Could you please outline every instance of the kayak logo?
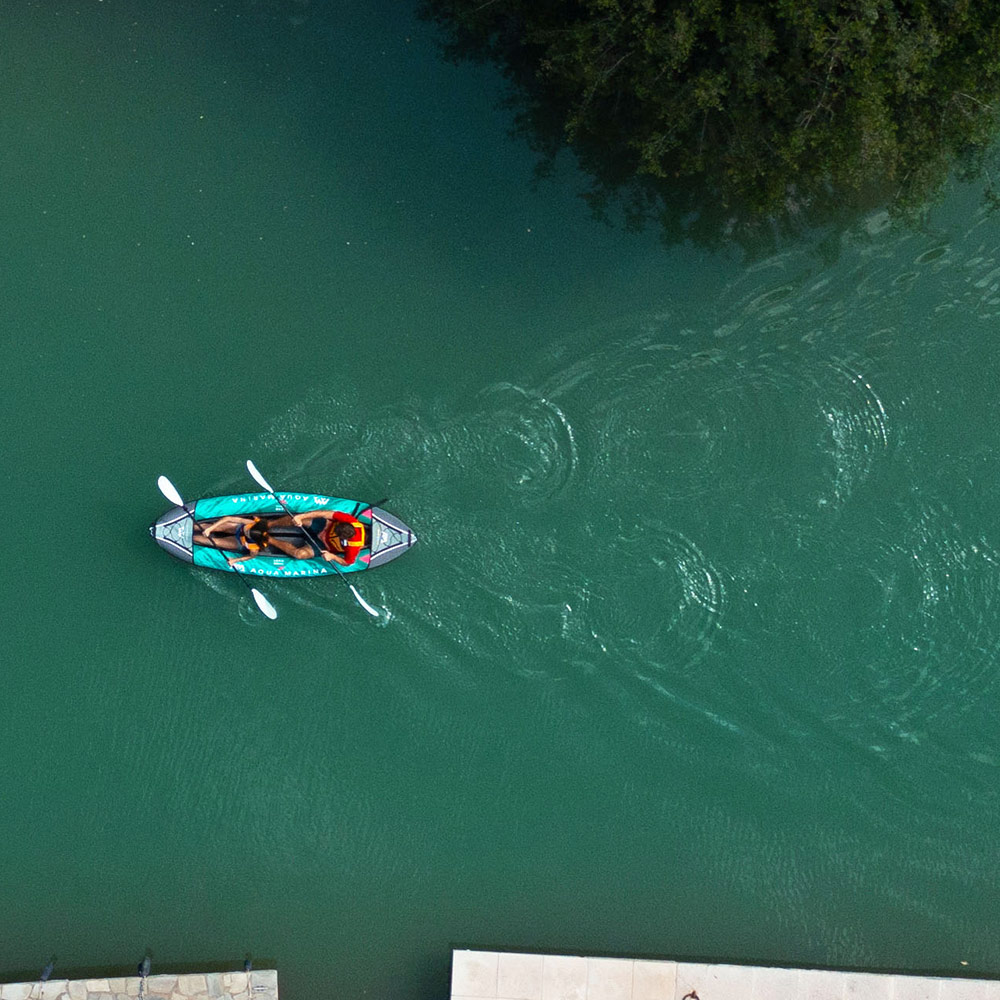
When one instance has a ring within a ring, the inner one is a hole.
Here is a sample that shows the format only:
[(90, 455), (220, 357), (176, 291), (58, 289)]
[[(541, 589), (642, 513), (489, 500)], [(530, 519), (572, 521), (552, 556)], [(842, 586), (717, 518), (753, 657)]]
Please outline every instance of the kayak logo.
[(334, 572), (325, 568), (314, 567), (296, 568), (289, 568), (283, 565), (274, 565), (266, 569), (260, 567), (238, 564), (232, 567), (237, 572), (241, 574), (275, 578), (307, 577), (329, 575)]
[[(281, 500), (286, 502), (293, 501), (305, 501), (316, 507), (322, 507), (332, 502), (332, 498), (324, 496), (286, 493), (274, 494)], [(252, 495), (242, 495), (230, 497), (230, 503), (237, 506), (249, 503), (257, 503), (271, 499), (271, 494), (254, 494)]]

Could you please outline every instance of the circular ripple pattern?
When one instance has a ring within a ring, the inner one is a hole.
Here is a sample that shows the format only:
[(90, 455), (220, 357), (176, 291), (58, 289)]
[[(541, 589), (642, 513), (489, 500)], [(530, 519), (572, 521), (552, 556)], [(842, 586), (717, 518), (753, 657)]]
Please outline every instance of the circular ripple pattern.
[(612, 576), (595, 579), (586, 592), (584, 606), (575, 610), (568, 608), (567, 626), (576, 619), (570, 630), (581, 654), (605, 654), (614, 670), (667, 669), (680, 674), (698, 664), (710, 648), (723, 613), (725, 589), (720, 576), (692, 541), (658, 521), (644, 520), (632, 526), (631, 534), (625, 534), (616, 554), (621, 570)]
[[(626, 488), (630, 497), (653, 505), (730, 494), (739, 505), (795, 507), (804, 511), (842, 503), (888, 459), (892, 445), (892, 423), (872, 377), (859, 362), (827, 357), (810, 345), (796, 353), (751, 347), (684, 351), (680, 345), (643, 338), (624, 344), (616, 344), (577, 365), (565, 391), (556, 383), (547, 393), (569, 412), (583, 415), (575, 422), (583, 456), (581, 460), (587, 485), (615, 494)], [(793, 461), (798, 466), (794, 483), (789, 480), (788, 468)]]
[(976, 711), (985, 692), (997, 687), (996, 665), (1000, 650), (1000, 639), (996, 627), (996, 614), (1000, 596), (1000, 555), (984, 538), (970, 539), (946, 506), (938, 504), (921, 508), (913, 519), (910, 536), (894, 552), (898, 575), (886, 619), (897, 647), (876, 678), (882, 702), (894, 710), (896, 725), (914, 730), (945, 719), (958, 723), (967, 713)]

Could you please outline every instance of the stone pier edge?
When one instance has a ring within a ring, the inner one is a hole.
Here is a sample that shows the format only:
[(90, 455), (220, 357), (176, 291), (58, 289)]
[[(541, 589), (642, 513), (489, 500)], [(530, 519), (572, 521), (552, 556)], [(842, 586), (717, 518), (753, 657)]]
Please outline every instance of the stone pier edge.
[(962, 977), (672, 961), (455, 949), (452, 954), (451, 1000), (1000, 1000), (1000, 980)]
[(45, 981), (0, 984), (0, 1000), (136, 1000), (140, 997), (150, 1000), (278, 1000), (277, 970), (254, 970), (249, 973), (239, 972), (151, 975), (143, 979), (138, 976), (126, 977), (96, 977), (80, 979), (51, 978)]

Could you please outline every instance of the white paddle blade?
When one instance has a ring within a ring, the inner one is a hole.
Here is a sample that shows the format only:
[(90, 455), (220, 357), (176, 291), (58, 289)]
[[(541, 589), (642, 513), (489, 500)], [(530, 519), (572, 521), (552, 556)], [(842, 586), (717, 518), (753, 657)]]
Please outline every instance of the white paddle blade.
[(273, 494), (275, 492), (259, 471), (251, 460), (247, 460), (246, 464), (248, 471), (254, 480), (266, 491)]
[(158, 488), (165, 498), (176, 506), (184, 507), (184, 503), (182, 497), (170, 481), (165, 476), (161, 475), (157, 481)]
[(371, 615), (375, 617), (379, 617), (379, 612), (364, 600), (353, 584), (348, 584), (349, 588), (354, 595), (360, 605)]
[(258, 609), (269, 619), (274, 621), (277, 617), (277, 611), (264, 595), (260, 591), (255, 588), (251, 588), (251, 592)]

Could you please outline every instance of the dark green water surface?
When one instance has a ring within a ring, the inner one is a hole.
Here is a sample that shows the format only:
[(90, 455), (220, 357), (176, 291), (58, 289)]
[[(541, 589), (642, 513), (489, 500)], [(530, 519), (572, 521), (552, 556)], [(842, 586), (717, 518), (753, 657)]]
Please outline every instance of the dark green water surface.
[[(511, 137), (495, 72), (440, 61), (436, 34), (403, 3), (24, 1), (0, 6), (0, 414), (5, 533), (0, 660), (0, 979), (33, 977), (53, 953), (60, 972), (129, 972), (149, 949), (155, 970), (277, 965), (285, 998), (434, 998), (446, 994), (451, 947), (466, 946), (997, 974), (1000, 597), (1000, 219), (982, 212), (977, 191), (954, 186), (923, 229), (902, 231), (875, 214), (842, 233), (806, 236), (756, 257), (660, 242), (591, 221), (578, 195), (586, 184), (567, 160), (550, 182), (532, 184), (532, 154)], [(382, 618), (369, 619), (335, 580), (268, 583), (279, 621), (261, 619), (235, 579), (186, 568), (153, 546), (146, 527), (166, 506), (154, 483), (165, 472), (187, 497), (249, 490), (245, 458), (282, 486), (379, 499), (414, 526), (422, 541), (406, 558), (358, 581)]]

